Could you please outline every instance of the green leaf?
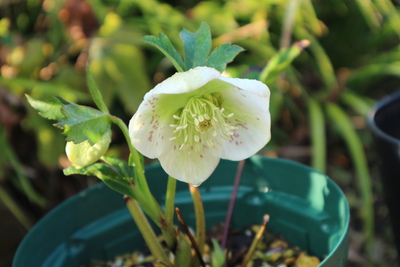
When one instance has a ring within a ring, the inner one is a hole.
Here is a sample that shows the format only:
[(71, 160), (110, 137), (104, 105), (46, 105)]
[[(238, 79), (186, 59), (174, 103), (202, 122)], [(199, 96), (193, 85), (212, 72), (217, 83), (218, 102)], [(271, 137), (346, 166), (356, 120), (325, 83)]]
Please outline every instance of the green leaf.
[(26, 97), (29, 103), (32, 107), (38, 111), (39, 115), (40, 115), (45, 118), (51, 120), (58, 120), (64, 117), (61, 111), (61, 108), (64, 104), (61, 100), (54, 97), (50, 97), (45, 100), (46, 101), (38, 100), (34, 99), (28, 95), (26, 95)]
[(181, 57), (177, 51), (171, 43), (169, 39), (165, 34), (161, 33), (159, 33), (158, 37), (154, 36), (146, 36), (142, 38), (142, 40), (153, 45), (159, 49), (172, 63), (176, 69), (180, 72), (184, 71), (184, 66), (185, 68), (183, 61)]
[(97, 163), (78, 169), (74, 165), (64, 170), (64, 174), (69, 175), (78, 174), (90, 176), (95, 176), (104, 182), (107, 186), (116, 191), (124, 195), (127, 195), (134, 198), (134, 194), (131, 187), (131, 180), (129, 174), (130, 172), (133, 173), (133, 167), (128, 167), (125, 162), (116, 158), (110, 157), (103, 158), (107, 163)]
[(110, 129), (111, 121), (109, 114), (100, 111), (89, 107), (77, 105), (65, 105), (61, 107), (61, 111), (64, 116), (56, 125), (64, 129), (63, 133), (67, 136), (66, 141), (72, 141), (75, 143), (80, 143), (86, 140), (92, 145), (98, 142), (105, 133)]
[(309, 41), (303, 40), (295, 43), (289, 48), (282, 49), (279, 53), (272, 57), (268, 64), (262, 71), (260, 75), (260, 80), (267, 84), (272, 84), (285, 69), (289, 67), (293, 60), (309, 45)]
[(185, 29), (180, 32), (180, 37), (184, 43), (184, 51), (185, 71), (195, 67), (200, 66), (204, 66), (211, 49), (211, 32), (209, 27), (207, 23), (203, 22), (197, 31), (193, 33)]
[(103, 157), (102, 160), (108, 164), (114, 167), (114, 168), (119, 174), (129, 180), (131, 180), (131, 178), (134, 173), (134, 167), (132, 166), (128, 166), (126, 162), (115, 157), (109, 156), (111, 157)]
[(211, 256), (211, 266), (214, 267), (220, 267), (224, 265), (225, 261), (225, 254), (223, 250), (216, 239), (212, 239), (213, 249)]
[(87, 65), (86, 70), (88, 87), (94, 101), (97, 106), (101, 111), (105, 113), (109, 113), (108, 109), (104, 102), (101, 94), (97, 86), (96, 85), (90, 70), (89, 65)]
[(230, 44), (232, 43), (225, 43), (220, 46), (212, 51), (212, 52), (205, 63), (205, 66), (214, 68), (221, 72), (222, 72), (226, 69), (226, 65), (230, 62), (235, 58), (237, 54), (244, 50), (242, 47), (235, 45)]

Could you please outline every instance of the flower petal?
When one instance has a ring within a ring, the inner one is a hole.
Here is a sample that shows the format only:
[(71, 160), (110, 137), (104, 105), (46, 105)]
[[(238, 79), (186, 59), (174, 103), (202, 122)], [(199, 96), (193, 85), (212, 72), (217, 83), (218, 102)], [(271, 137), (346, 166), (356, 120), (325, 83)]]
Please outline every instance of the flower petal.
[(172, 76), (159, 84), (147, 94), (180, 94), (190, 92), (198, 89), (206, 84), (210, 81), (218, 78), (222, 75), (215, 69), (207, 67), (197, 67), (185, 72), (180, 72), (176, 73)]
[(198, 153), (193, 151), (190, 153), (185, 150), (179, 150), (179, 146), (172, 146), (169, 153), (165, 153), (158, 158), (164, 170), (172, 177), (178, 180), (194, 185), (198, 186), (203, 182), (210, 176), (217, 166), (220, 160), (220, 159), (209, 154), (207, 150), (202, 153)]
[(222, 76), (218, 79), (224, 81), (233, 85), (243, 90), (254, 93), (260, 96), (269, 98), (270, 94), (269, 88), (263, 83), (261, 81), (250, 79), (232, 78)]
[(156, 158), (163, 153), (163, 152), (168, 146), (169, 140), (172, 136), (172, 132), (169, 125), (173, 123), (173, 118), (174, 110), (170, 103), (168, 98), (161, 95), (157, 97), (153, 95), (147, 95), (141, 104), (129, 123), (129, 132), (132, 143), (135, 148), (146, 157), (152, 158)]
[[(233, 135), (231, 135), (231, 140), (220, 140), (221, 145), (218, 152), (220, 157), (224, 159), (235, 160), (241, 160), (249, 157), (256, 153), (266, 145), (270, 139), (271, 135), (270, 131), (271, 125), (269, 109), (269, 88), (262, 83), (263, 87), (256, 83), (256, 90), (242, 90), (239, 87), (236, 92), (231, 91), (227, 91), (223, 94), (224, 100), (222, 107), (225, 108), (227, 114), (233, 113), (233, 117), (229, 119), (229, 124), (237, 128), (233, 130)], [(261, 94), (254, 93), (254, 91), (260, 92)]]

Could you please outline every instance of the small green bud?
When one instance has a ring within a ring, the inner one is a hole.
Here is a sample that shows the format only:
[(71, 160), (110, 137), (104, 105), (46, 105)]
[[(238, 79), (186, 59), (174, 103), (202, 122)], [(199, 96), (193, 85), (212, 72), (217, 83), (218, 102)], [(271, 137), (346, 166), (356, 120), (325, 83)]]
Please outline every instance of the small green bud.
[(86, 140), (83, 142), (76, 144), (72, 142), (67, 142), (66, 148), (66, 152), (67, 156), (71, 163), (73, 163), (77, 168), (81, 168), (91, 164), (97, 161), (100, 157), (104, 155), (108, 148), (111, 141), (111, 130), (108, 130), (102, 137), (98, 142), (92, 145)]

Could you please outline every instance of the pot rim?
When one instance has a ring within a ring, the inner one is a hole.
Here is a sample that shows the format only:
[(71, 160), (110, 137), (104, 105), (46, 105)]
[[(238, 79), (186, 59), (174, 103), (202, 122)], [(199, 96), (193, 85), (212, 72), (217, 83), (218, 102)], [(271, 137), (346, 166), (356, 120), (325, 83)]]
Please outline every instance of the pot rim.
[(379, 127), (376, 122), (375, 119), (378, 112), (385, 107), (397, 101), (399, 101), (399, 105), (400, 103), (400, 91), (391, 94), (383, 98), (376, 103), (373, 107), (369, 113), (367, 117), (367, 123), (369, 127), (373, 132), (373, 133), (387, 141), (395, 145), (400, 145), (400, 139), (396, 138), (391, 135), (388, 134)]

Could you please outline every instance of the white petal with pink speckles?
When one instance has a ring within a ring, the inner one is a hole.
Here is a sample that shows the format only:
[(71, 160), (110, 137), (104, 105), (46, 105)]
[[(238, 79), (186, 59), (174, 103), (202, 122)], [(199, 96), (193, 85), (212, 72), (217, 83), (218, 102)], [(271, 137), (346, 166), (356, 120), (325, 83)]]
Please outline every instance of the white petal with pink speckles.
[(222, 144), (217, 152), (220, 158), (231, 160), (242, 160), (258, 152), (270, 139), (270, 128), (269, 97), (269, 90), (264, 84), (256, 80), (247, 80), (243, 79), (243, 84), (237, 83), (238, 79), (225, 79), (225, 81), (230, 81), (235, 80), (235, 85), (247, 86), (252, 89), (251, 91), (238, 87), (236, 92), (230, 91), (224, 94), (224, 102), (221, 106), (229, 113), (235, 114), (230, 120), (230, 124), (236, 128), (233, 132), (230, 140), (221, 140)]
[(166, 153), (159, 157), (159, 160), (163, 168), (170, 176), (187, 183), (197, 186), (203, 182), (210, 176), (217, 166), (220, 160), (220, 158), (211, 155), (206, 153), (188, 153), (177, 148), (173, 153)]

